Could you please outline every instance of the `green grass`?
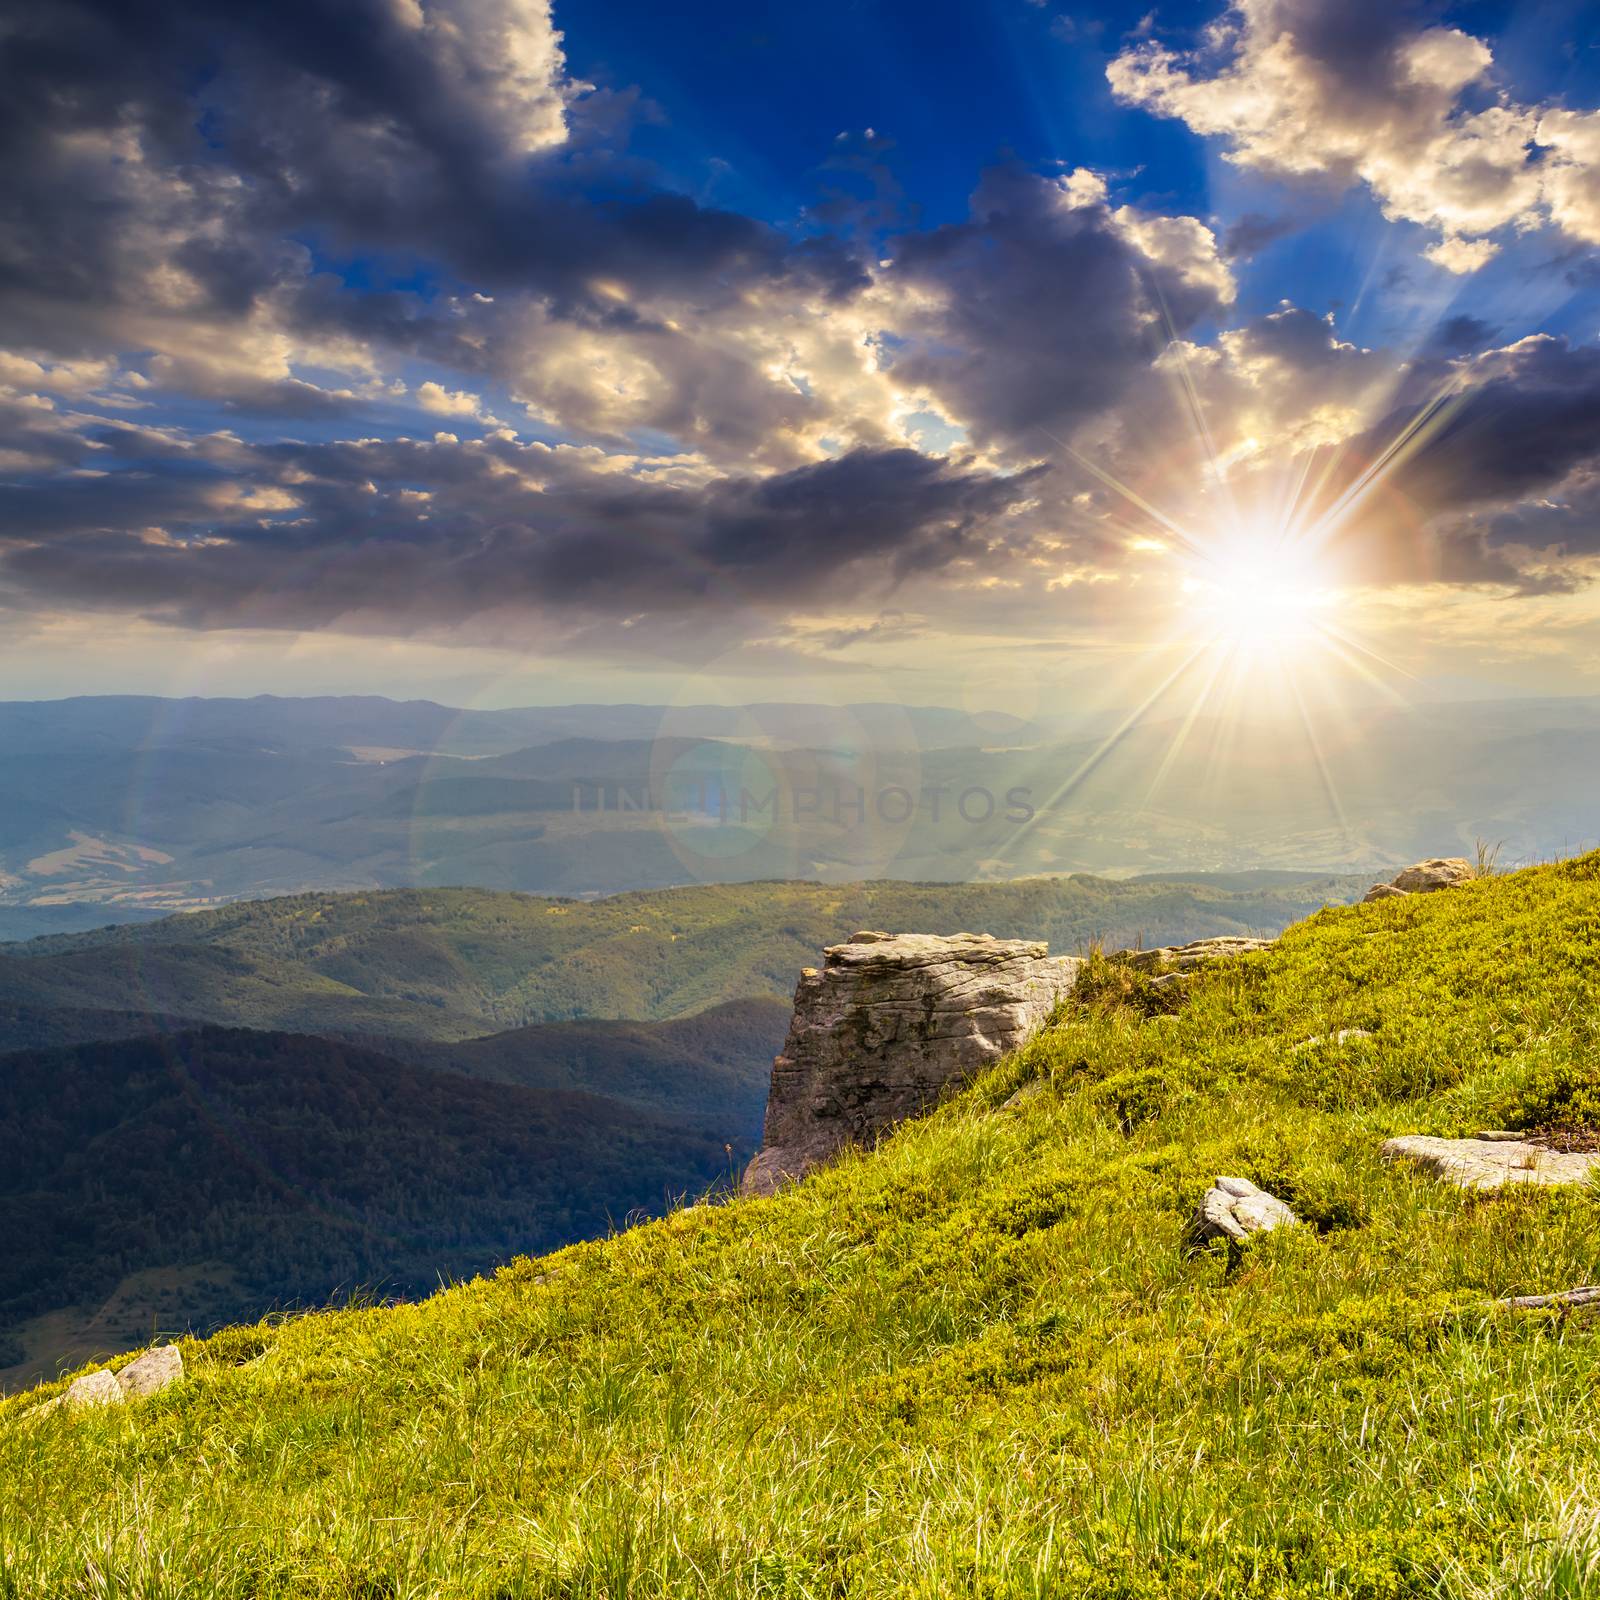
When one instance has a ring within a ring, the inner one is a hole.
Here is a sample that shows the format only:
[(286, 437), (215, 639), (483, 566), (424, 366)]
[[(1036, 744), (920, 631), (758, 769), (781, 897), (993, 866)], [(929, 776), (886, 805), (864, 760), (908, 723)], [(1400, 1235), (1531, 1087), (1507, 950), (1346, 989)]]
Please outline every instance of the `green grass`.
[[(1060, 1597), (1569, 1596), (1600, 1594), (1600, 1342), (1585, 1316), (1495, 1310), (1493, 1298), (1600, 1278), (1600, 1207), (1586, 1190), (1467, 1196), (1379, 1162), (1376, 1146), (1391, 1131), (1461, 1133), (1542, 1113), (1554, 1084), (1600, 1082), (1600, 856), (1430, 896), (1323, 912), (1291, 929), (1275, 951), (1209, 972), (1176, 1019), (1152, 1021), (1116, 1004), (1067, 1009), (1053, 1029), (938, 1114), (774, 1199), (695, 1209), (396, 1309), (316, 1315), (189, 1344), (186, 1384), (129, 1411), (30, 1421), (28, 1396), (0, 1404), (0, 1596), (329, 1597), (917, 1596)], [(1248, 1176), (1291, 1201), (1314, 1226), (1265, 1236), (1239, 1256), (1184, 1248), (1185, 1222), (1217, 1172)], [(1038, 1076), (1048, 1091), (1002, 1110), (1017, 1085)], [(1371, 1039), (1305, 1045), (1355, 1027)]]

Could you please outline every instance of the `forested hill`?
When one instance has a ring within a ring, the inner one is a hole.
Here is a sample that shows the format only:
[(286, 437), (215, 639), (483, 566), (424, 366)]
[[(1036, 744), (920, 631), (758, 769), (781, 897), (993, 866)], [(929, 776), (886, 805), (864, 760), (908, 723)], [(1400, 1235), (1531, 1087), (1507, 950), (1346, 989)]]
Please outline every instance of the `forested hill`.
[(693, 1125), (752, 1137), (760, 1132), (773, 1058), (781, 1048), (791, 1013), (790, 1003), (772, 996), (726, 1002), (689, 1017), (653, 1022), (606, 1020), (539, 1024), (460, 1042), (413, 1041), (393, 1038), (373, 1042), (384, 1053), (413, 1064), (537, 1088), (574, 1089), (608, 1097), (654, 1115), (678, 1118)]
[(1097, 940), (1113, 945), (1172, 943), (1219, 933), (1272, 933), (1327, 903), (1347, 903), (1368, 886), (1366, 878), (1318, 877), (1289, 881), (1266, 873), (1259, 883), (1235, 875), (1224, 888), (1208, 882), (1114, 881), (1078, 875), (970, 884), (867, 883), (843, 886), (790, 882), (695, 886), (577, 902), (470, 889), (300, 895), (234, 905), (154, 922), (0, 946), (0, 1002), (23, 1006), (162, 1013), (236, 1025), (453, 1041), (541, 1022), (584, 1017), (646, 1020), (686, 1016), (728, 1000), (791, 995), (797, 973), (824, 947), (865, 926), (1047, 938), (1055, 951), (1070, 952)]
[(490, 1268), (514, 1254), (604, 1233), (636, 1209), (653, 1212), (724, 1179), (751, 1142), (705, 1118), (695, 1127), (585, 1092), (485, 1081), (407, 1066), (369, 1050), (319, 1037), (210, 1028), (184, 1033), (0, 1055), (7, 1113), (0, 1119), (0, 1211), (6, 1218), (6, 1247), (0, 1254), (0, 1368), (12, 1367), (27, 1352), (5, 1348), (7, 1330), (56, 1307), (100, 1303), (130, 1274), (177, 1268), (207, 1280), (189, 1285), (179, 1326), (201, 1328), (287, 1304), (312, 1305), (358, 1290), (410, 1296)]

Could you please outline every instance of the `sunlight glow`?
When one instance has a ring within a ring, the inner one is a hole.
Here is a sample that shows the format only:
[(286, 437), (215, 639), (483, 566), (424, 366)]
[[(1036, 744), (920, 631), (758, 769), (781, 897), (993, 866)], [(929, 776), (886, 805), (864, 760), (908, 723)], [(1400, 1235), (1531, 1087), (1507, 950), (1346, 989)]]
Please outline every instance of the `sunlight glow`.
[(1328, 584), (1310, 559), (1280, 544), (1240, 545), (1196, 562), (1182, 586), (1195, 631), (1217, 645), (1247, 656), (1297, 657), (1325, 638), (1324, 618), (1337, 601), (1337, 592)]

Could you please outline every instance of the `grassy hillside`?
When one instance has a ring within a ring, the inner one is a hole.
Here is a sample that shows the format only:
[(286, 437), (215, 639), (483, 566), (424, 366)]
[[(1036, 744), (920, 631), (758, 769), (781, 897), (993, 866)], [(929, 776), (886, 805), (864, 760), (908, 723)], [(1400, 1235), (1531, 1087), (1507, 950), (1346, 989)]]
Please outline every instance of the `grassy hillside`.
[[(29, 1421), (30, 1397), (0, 1405), (0, 1594), (191, 1596), (747, 1596), (1222, 1597), (1580, 1595), (1600, 1586), (1600, 1341), (1586, 1316), (1495, 1309), (1494, 1297), (1593, 1281), (1600, 1255), (1597, 1197), (1569, 1190), (1468, 1197), (1378, 1160), (1389, 1132), (1593, 1124), (1600, 1092), (1600, 856), (1432, 896), (1323, 912), (1292, 928), (1274, 952), (1210, 972), (1176, 1021), (1080, 1008), (938, 1115), (770, 1200), (696, 1209), (392, 1310), (322, 1314), (188, 1344), (185, 1385), (133, 1410)], [(1292, 1202), (1314, 1226), (1264, 1236), (1239, 1256), (1184, 1248), (1185, 1221), (1217, 1172), (1248, 1176)], [(1037, 1077), (1046, 1092), (1005, 1110), (1017, 1085)], [(1318, 1043), (1354, 1027), (1371, 1038)]]
[(1047, 938), (1057, 951), (1071, 951), (1098, 937), (1112, 944), (1161, 943), (1226, 932), (1273, 932), (1329, 901), (1347, 901), (1366, 887), (1365, 879), (1317, 878), (1223, 890), (1205, 883), (1113, 882), (1078, 875), (981, 884), (870, 883), (843, 887), (791, 882), (689, 887), (581, 902), (475, 890), (404, 890), (244, 902), (149, 924), (40, 939), (0, 949), (0, 1002), (40, 1009), (86, 1007), (117, 1011), (149, 1010), (237, 1025), (452, 1041), (542, 1022), (586, 1017), (648, 1019), (683, 1017), (729, 1000), (792, 994), (796, 975), (824, 946), (870, 926)]
[(700, 1192), (730, 1171), (729, 1139), (749, 1153), (748, 1117), (727, 1104), (694, 1127), (571, 1088), (476, 1081), (448, 1072), (418, 1070), (352, 1045), (303, 1036), (207, 1029), (0, 1056), (0, 1213), (7, 1219), (0, 1261), (0, 1370), (26, 1363), (45, 1336), (25, 1324), (74, 1305), (92, 1316), (131, 1274), (222, 1265), (224, 1273), (182, 1282), (150, 1313), (155, 1327), (213, 1326), (284, 1304), (319, 1304), (359, 1289), (413, 1296), (526, 1251), (606, 1232), (636, 1207), (660, 1212), (674, 1196)]

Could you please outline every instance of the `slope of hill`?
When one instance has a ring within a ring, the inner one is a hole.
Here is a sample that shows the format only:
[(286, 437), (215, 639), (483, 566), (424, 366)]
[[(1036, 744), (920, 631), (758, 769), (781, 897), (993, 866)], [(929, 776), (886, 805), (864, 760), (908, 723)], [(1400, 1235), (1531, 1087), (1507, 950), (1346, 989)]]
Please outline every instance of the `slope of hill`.
[(0, 1056), (0, 1210), (6, 1217), (6, 1249), (0, 1253), (0, 1335), (20, 1362), (38, 1342), (20, 1324), (71, 1305), (96, 1309), (132, 1274), (214, 1268), (212, 1283), (183, 1280), (150, 1315), (160, 1325), (207, 1327), (282, 1304), (317, 1304), (360, 1288), (410, 1296), (530, 1250), (604, 1232), (636, 1207), (659, 1212), (673, 1195), (696, 1194), (730, 1172), (729, 1139), (748, 1152), (748, 1108), (725, 1104), (691, 1126), (573, 1088), (491, 1082), (408, 1066), (353, 1045), (298, 1035), (207, 1029)]
[(1216, 933), (1270, 933), (1330, 901), (1350, 901), (1368, 880), (1320, 877), (1230, 890), (1203, 884), (1125, 883), (1079, 876), (971, 884), (872, 883), (838, 886), (791, 882), (695, 886), (579, 903), (479, 890), (408, 890), (243, 902), (151, 923), (0, 947), (0, 1002), (36, 1008), (153, 1011), (243, 1026), (453, 1041), (541, 1022), (583, 1018), (661, 1019), (684, 1016), (730, 1000), (792, 994), (796, 974), (823, 947), (863, 927), (980, 931), (1047, 938), (1056, 951), (1070, 951), (1098, 938), (1111, 945), (1179, 942)]
[(658, 1022), (580, 1021), (541, 1024), (455, 1043), (418, 1042), (391, 1038), (371, 1041), (383, 1053), (414, 1064), (536, 1088), (580, 1090), (698, 1127), (754, 1138), (760, 1134), (773, 1057), (782, 1046), (791, 1013), (791, 1004), (772, 996), (723, 1003), (691, 1016)]
[[(1600, 1347), (1585, 1316), (1506, 1309), (1495, 1297), (1591, 1282), (1600, 1252), (1600, 1207), (1580, 1190), (1467, 1195), (1379, 1159), (1385, 1134), (1594, 1123), (1600, 1087), (1600, 856), (1439, 894), (1322, 912), (1291, 929), (1272, 952), (1207, 973), (1175, 1021), (1082, 1007), (935, 1116), (771, 1199), (696, 1209), (391, 1310), (336, 1312), (187, 1343), (184, 1383), (135, 1407), (32, 1420), (33, 1396), (0, 1404), (0, 1568), (9, 1594), (603, 1596), (1228, 1597), (1591, 1594), (1600, 1559), (1594, 1492)], [(1187, 1218), (1218, 1172), (1247, 1176), (1290, 1201), (1313, 1226), (1265, 1235), (1235, 1254), (1185, 1248)], [(1008, 1108), (1014, 1089), (1033, 1078), (1045, 1091)]]

